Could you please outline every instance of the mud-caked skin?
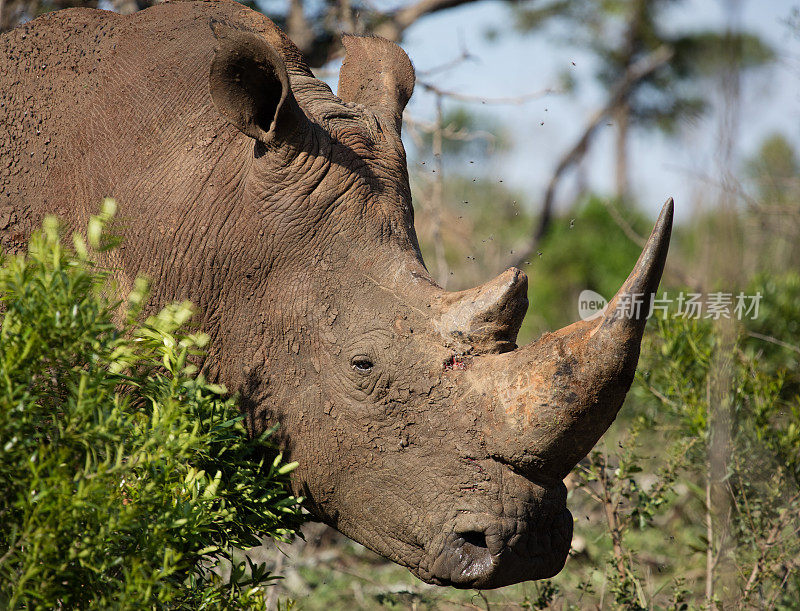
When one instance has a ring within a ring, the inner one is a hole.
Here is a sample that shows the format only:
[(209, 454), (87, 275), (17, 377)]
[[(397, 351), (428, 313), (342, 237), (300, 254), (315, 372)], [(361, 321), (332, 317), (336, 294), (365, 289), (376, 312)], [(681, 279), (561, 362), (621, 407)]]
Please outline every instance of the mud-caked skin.
[[(650, 296), (657, 286), (668, 246), (673, 206), (668, 202), (635, 269), (602, 318), (572, 325), (518, 349), (515, 338), (527, 307), (527, 278), (514, 268), (482, 286), (458, 293), (443, 292), (426, 271), (418, 249), (400, 127), (402, 112), (414, 86), (413, 67), (400, 48), (382, 39), (349, 37), (337, 95), (310, 73), (296, 48), (267, 18), (233, 2), (169, 2), (126, 17), (96, 10), (73, 9), (43, 16), (0, 37), (0, 240), (5, 251), (20, 251), (45, 214), (55, 214), (79, 230), (105, 197), (115, 197), (119, 207), (114, 229), (124, 242), (104, 263), (114, 268), (124, 289), (140, 274), (154, 279), (151, 308), (186, 298), (198, 305), (202, 327), (213, 337), (205, 369), (241, 396), (249, 430), (255, 434), (279, 421), (281, 441), (292, 460), (300, 461), (292, 485), (319, 518), (432, 583), (488, 588), (555, 575), (564, 565), (573, 531), (562, 478), (587, 453), (615, 417), (633, 377)], [(643, 296), (641, 311), (627, 317), (617, 306), (636, 295)]]

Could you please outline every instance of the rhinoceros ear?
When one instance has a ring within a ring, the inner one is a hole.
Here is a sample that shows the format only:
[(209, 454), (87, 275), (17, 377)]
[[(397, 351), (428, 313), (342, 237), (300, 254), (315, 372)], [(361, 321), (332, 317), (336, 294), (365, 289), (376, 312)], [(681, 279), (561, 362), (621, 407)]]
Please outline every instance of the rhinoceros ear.
[(402, 113), (413, 92), (415, 77), (414, 69), (407, 55), (398, 45), (380, 37), (365, 37), (345, 35), (343, 39), (346, 55), (340, 72), (337, 95), (344, 101), (362, 104), (377, 114), (387, 115), (394, 119), (399, 134), (402, 121)]
[(228, 121), (243, 133), (265, 144), (277, 137), (287, 139), (305, 123), (305, 118), (292, 93), (285, 64), (276, 50), (258, 35), (216, 23), (211, 25), (217, 42), (209, 76), (211, 97), (216, 108)]

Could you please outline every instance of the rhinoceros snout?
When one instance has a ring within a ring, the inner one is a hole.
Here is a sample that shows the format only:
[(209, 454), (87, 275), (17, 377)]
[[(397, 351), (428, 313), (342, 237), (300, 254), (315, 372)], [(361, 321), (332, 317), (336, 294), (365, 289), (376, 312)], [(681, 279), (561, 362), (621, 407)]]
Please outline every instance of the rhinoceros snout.
[[(527, 482), (529, 493), (514, 510), (507, 506), (501, 515), (479, 511), (461, 511), (456, 519), (446, 527), (446, 533), (437, 547), (427, 580), (435, 583), (462, 588), (496, 588), (524, 581), (547, 578), (557, 574), (564, 566), (571, 544), (573, 519), (566, 507), (566, 489), (562, 483), (546, 488)], [(507, 474), (508, 479), (516, 480), (518, 476)]]
[(488, 525), (485, 530), (470, 530), (450, 533), (433, 566), (434, 582), (461, 588), (489, 589), (501, 587), (524, 581), (548, 578), (558, 573), (563, 567), (569, 551), (572, 536), (573, 518), (565, 506), (549, 523), (545, 528), (533, 530), (520, 523), (511, 532), (500, 534), (496, 524)]

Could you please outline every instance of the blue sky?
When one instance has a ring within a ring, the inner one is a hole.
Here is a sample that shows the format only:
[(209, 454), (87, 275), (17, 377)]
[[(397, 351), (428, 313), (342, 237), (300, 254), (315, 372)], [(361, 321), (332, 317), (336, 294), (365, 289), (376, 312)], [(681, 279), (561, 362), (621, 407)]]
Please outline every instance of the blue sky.
[[(503, 2), (485, 1), (442, 12), (419, 21), (408, 31), (403, 45), (424, 81), (424, 71), (458, 56), (463, 46), (478, 59), (436, 76), (436, 86), (467, 94), (492, 97), (515, 96), (557, 85), (559, 72), (572, 70), (579, 83), (577, 95), (550, 95), (518, 106), (470, 104), (471, 108), (503, 121), (514, 135), (514, 152), (484, 168), (491, 176), (524, 189), (535, 208), (559, 155), (574, 143), (588, 116), (603, 103), (603, 91), (592, 81), (592, 55), (580, 52), (577, 46), (547, 34), (519, 35), (513, 30), (510, 12)], [(776, 0), (740, 2), (740, 22), (745, 29), (761, 35), (778, 52), (778, 60), (772, 68), (744, 78), (736, 152), (740, 160), (755, 151), (764, 136), (774, 131), (782, 131), (796, 144), (800, 140), (800, 38), (784, 23), (799, 2)], [(637, 133), (631, 143), (631, 178), (633, 190), (647, 210), (655, 213), (668, 195), (675, 197), (679, 220), (688, 218), (689, 206), (701, 196), (707, 201), (713, 199), (718, 173), (719, 113), (714, 111), (704, 119), (683, 129), (676, 140), (654, 134)], [(664, 26), (679, 29), (723, 28), (726, 22), (723, 3), (716, 0), (692, 0), (680, 4), (664, 17)], [(613, 184), (611, 127), (604, 129), (597, 140), (585, 167), (589, 185), (600, 192), (610, 192)], [(407, 112), (425, 119), (433, 117), (433, 97), (418, 88)], [(491, 42), (485, 35), (488, 28), (501, 34)]]

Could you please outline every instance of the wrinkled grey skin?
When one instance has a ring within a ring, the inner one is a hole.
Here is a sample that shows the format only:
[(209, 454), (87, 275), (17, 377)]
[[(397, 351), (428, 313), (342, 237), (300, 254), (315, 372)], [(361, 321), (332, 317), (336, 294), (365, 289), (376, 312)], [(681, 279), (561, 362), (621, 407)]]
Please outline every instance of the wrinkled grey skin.
[(292, 483), (319, 518), (432, 583), (487, 588), (554, 575), (564, 566), (573, 527), (561, 480), (591, 448), (616, 415), (633, 377), (644, 323), (643, 316), (627, 318), (613, 312), (625, 294), (644, 294), (646, 304), (658, 284), (669, 240), (672, 208), (668, 203), (632, 275), (601, 320), (577, 323), (519, 349), (514, 342), (527, 306), (525, 274), (514, 269), (473, 290), (449, 294), (437, 286), (424, 267), (418, 248), (400, 128), (402, 111), (413, 88), (413, 69), (402, 50), (382, 39), (349, 37), (337, 96), (311, 75), (294, 46), (268, 19), (233, 2), (170, 2), (127, 17), (78, 8), (40, 17), (0, 38), (0, 236), (4, 249), (19, 251), (44, 214), (55, 213), (79, 229), (104, 196), (115, 197), (120, 208), (116, 230), (125, 240), (111, 260), (124, 287), (142, 273), (154, 279), (153, 307), (186, 298), (199, 306), (201, 325), (214, 339), (205, 366), (209, 374), (240, 393), (250, 432), (258, 433), (277, 421), (288, 456), (300, 462)]

